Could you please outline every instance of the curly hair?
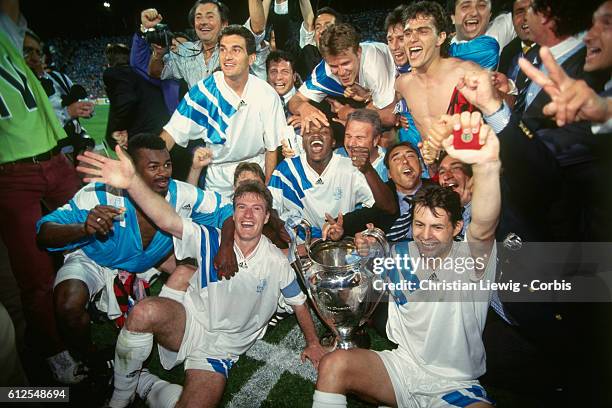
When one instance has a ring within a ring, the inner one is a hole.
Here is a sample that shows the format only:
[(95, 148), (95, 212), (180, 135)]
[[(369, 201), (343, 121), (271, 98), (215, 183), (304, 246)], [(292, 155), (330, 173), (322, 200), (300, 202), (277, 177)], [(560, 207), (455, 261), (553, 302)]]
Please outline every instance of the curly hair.
[(572, 36), (589, 29), (591, 25), (593, 14), (597, 7), (589, 2), (583, 2), (572, 0), (533, 0), (532, 7), (534, 11), (540, 13), (554, 21), (553, 33), (558, 37)]

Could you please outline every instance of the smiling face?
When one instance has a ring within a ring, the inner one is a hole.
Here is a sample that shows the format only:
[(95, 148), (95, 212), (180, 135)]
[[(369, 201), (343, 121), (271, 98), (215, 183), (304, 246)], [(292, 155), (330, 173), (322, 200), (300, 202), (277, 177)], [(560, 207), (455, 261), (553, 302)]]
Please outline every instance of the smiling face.
[(315, 20), (315, 24), (314, 28), (315, 32), (315, 41), (318, 48), (321, 35), (325, 29), (331, 25), (335, 24), (336, 19), (334, 15), (326, 13), (321, 13)]
[(451, 17), (455, 26), (458, 38), (462, 40), (470, 40), (485, 33), (490, 21), (491, 13), (491, 0), (456, 0), (454, 13)]
[(347, 87), (352, 85), (358, 80), (361, 54), (361, 49), (360, 46), (356, 53), (352, 48), (344, 50), (337, 55), (327, 55), (323, 57), (331, 70), (332, 74), (336, 75), (340, 79), (342, 86)]
[(247, 54), (246, 41), (241, 35), (230, 34), (232, 35), (225, 35), (220, 39), (219, 54), (221, 69), (225, 76), (233, 80), (241, 78), (247, 79), (249, 70), (249, 65), (253, 63), (255, 59), (255, 54), (249, 55)]
[(433, 17), (429, 16), (418, 15), (416, 18), (407, 20), (404, 30), (405, 41), (404, 39), (405, 50), (410, 64), (413, 69), (426, 69), (435, 59), (440, 58), (440, 48), (446, 38), (446, 32), (437, 33), (436, 29), (434, 25)]
[(463, 225), (462, 220), (453, 226), (450, 219), (448, 212), (442, 208), (436, 207), (434, 212), (429, 208), (421, 204), (417, 204), (414, 210), (413, 219), (413, 237), (421, 255), (428, 258), (432, 258), (445, 257), (449, 252), (453, 242), (453, 237), (459, 233)]
[(607, 1), (596, 10), (593, 16), (593, 24), (591, 28), (587, 33), (584, 39), (587, 49), (587, 54), (584, 69), (587, 72), (599, 70), (610, 70), (612, 67), (612, 1)]
[(269, 65), (267, 76), (267, 81), (276, 91), (281, 96), (283, 96), (289, 92), (294, 86), (296, 78), (296, 75), (291, 66), (291, 62), (284, 60), (280, 60), (278, 61), (271, 61)]
[(531, 39), (529, 37), (530, 33), (529, 26), (526, 19), (527, 10), (531, 4), (531, 0), (516, 0), (513, 5), (513, 12), (512, 16), (514, 28), (519, 38), (523, 41), (528, 41)]
[(414, 149), (407, 146), (398, 146), (400, 147), (393, 148), (389, 156), (389, 178), (393, 181), (396, 186), (397, 190), (405, 194), (413, 194), (420, 182), (421, 172), (420, 162), (417, 154)]
[(346, 125), (345, 131), (344, 144), (346, 151), (350, 154), (354, 147), (364, 147), (369, 149), (370, 153), (370, 159), (372, 162), (372, 157), (376, 158), (378, 154), (377, 145), (381, 135), (375, 135), (373, 126), (369, 123), (356, 120), (350, 120)]
[(147, 185), (155, 192), (163, 196), (167, 195), (169, 182), (172, 172), (172, 164), (168, 150), (156, 150), (143, 148), (136, 151), (134, 158), (133, 157), (136, 171), (142, 178)]
[(311, 125), (309, 132), (303, 134), (303, 148), (306, 154), (307, 160), (311, 167), (325, 167), (331, 158), (333, 153), (333, 149), (335, 146), (335, 141), (332, 135), (331, 129), (328, 127), (317, 128)]
[(243, 243), (260, 239), (264, 225), (268, 222), (269, 216), (266, 201), (261, 195), (253, 192), (246, 192), (235, 199), (233, 218), (235, 222), (235, 234)]
[(220, 13), (219, 12), (219, 7), (213, 3), (205, 3), (197, 6), (195, 13), (194, 27), (197, 37), (205, 44), (211, 44), (216, 43), (221, 29), (227, 25), (227, 22), (222, 22)]
[(447, 155), (440, 163), (439, 172), (439, 182), (442, 187), (449, 187), (459, 194), (461, 200), (461, 204), (464, 206), (471, 201), (472, 194), (470, 182), (471, 178), (465, 173), (464, 164), (460, 161)]
[(395, 65), (398, 67), (400, 67), (408, 63), (408, 57), (405, 50), (404, 45), (404, 38), (403, 27), (401, 24), (397, 24), (388, 28), (386, 39), (389, 49), (393, 57)]

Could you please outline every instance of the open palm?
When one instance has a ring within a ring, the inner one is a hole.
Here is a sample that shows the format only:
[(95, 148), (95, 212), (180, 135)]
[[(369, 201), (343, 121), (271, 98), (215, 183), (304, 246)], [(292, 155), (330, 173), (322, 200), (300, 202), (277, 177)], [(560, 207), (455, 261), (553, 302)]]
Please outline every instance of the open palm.
[[(116, 160), (88, 151), (78, 156), (79, 164), (76, 169), (87, 176), (83, 179), (87, 182), (100, 182), (117, 188), (128, 189), (135, 177), (135, 169), (131, 160), (121, 147), (117, 145), (115, 149), (119, 160)], [(83, 165), (85, 162), (88, 166)]]

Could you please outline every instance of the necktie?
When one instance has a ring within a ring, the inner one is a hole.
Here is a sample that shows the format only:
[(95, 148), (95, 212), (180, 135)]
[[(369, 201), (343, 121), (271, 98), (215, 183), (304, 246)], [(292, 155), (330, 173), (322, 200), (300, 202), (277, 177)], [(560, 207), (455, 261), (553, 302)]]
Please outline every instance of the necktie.
[(412, 202), (413, 196), (406, 196), (402, 199), (409, 204), (407, 211), (401, 214), (390, 229), (387, 235), (387, 240), (390, 242), (395, 242), (410, 239), (412, 238), (412, 233), (411, 229), (412, 225)]
[[(526, 99), (528, 90), (531, 84), (531, 80), (525, 75), (524, 74), (517, 76), (517, 86), (519, 91), (514, 107), (514, 111), (521, 114), (525, 111), (526, 107)], [(534, 66), (539, 67), (540, 63), (537, 47), (532, 47), (528, 53), (525, 58), (529, 60)]]

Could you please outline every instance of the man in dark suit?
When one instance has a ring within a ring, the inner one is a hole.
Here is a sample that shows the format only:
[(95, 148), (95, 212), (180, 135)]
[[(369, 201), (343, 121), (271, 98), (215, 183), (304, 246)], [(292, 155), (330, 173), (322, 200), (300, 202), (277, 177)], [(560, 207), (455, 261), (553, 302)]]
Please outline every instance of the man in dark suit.
[(108, 97), (110, 101), (110, 108), (106, 136), (106, 140), (112, 148), (116, 143), (125, 144), (128, 138), (139, 133), (159, 133), (170, 118), (164, 102), (163, 95), (160, 89), (147, 81), (129, 65), (130, 50), (125, 44), (110, 44), (106, 49), (106, 55), (109, 67), (103, 72), (103, 79)]
[(531, 49), (534, 44), (529, 38), (530, 32), (529, 27), (526, 21), (526, 14), (531, 2), (530, 0), (515, 0), (513, 4), (512, 13), (513, 26), (517, 35), (502, 51), (497, 71), (502, 73), (512, 80), (516, 80), (519, 71), (518, 62), (518, 58), (523, 57)]
[[(596, 182), (600, 158), (596, 157), (603, 148), (604, 140), (593, 136), (589, 123), (585, 122), (574, 123), (559, 127), (542, 113), (543, 107), (551, 101), (550, 96), (536, 83), (530, 80), (521, 71), (516, 80), (519, 93), (514, 109), (528, 127), (535, 130), (537, 135), (553, 153), (560, 165), (563, 177), (567, 187), (566, 195), (555, 207), (552, 212), (557, 214), (553, 223), (556, 228), (553, 240), (562, 241), (591, 241), (601, 239), (601, 233), (597, 226), (597, 218), (604, 209), (600, 205), (601, 188)], [(526, 19), (532, 39), (541, 47), (549, 47), (554, 58), (570, 77), (586, 81), (594, 89), (600, 92), (607, 78), (595, 72), (585, 72), (584, 66), (587, 50), (582, 40), (582, 34), (590, 25), (594, 6), (569, 0), (534, 0), (528, 9)], [(534, 65), (539, 66), (541, 62), (537, 58)], [(575, 200), (577, 196), (584, 199)]]

